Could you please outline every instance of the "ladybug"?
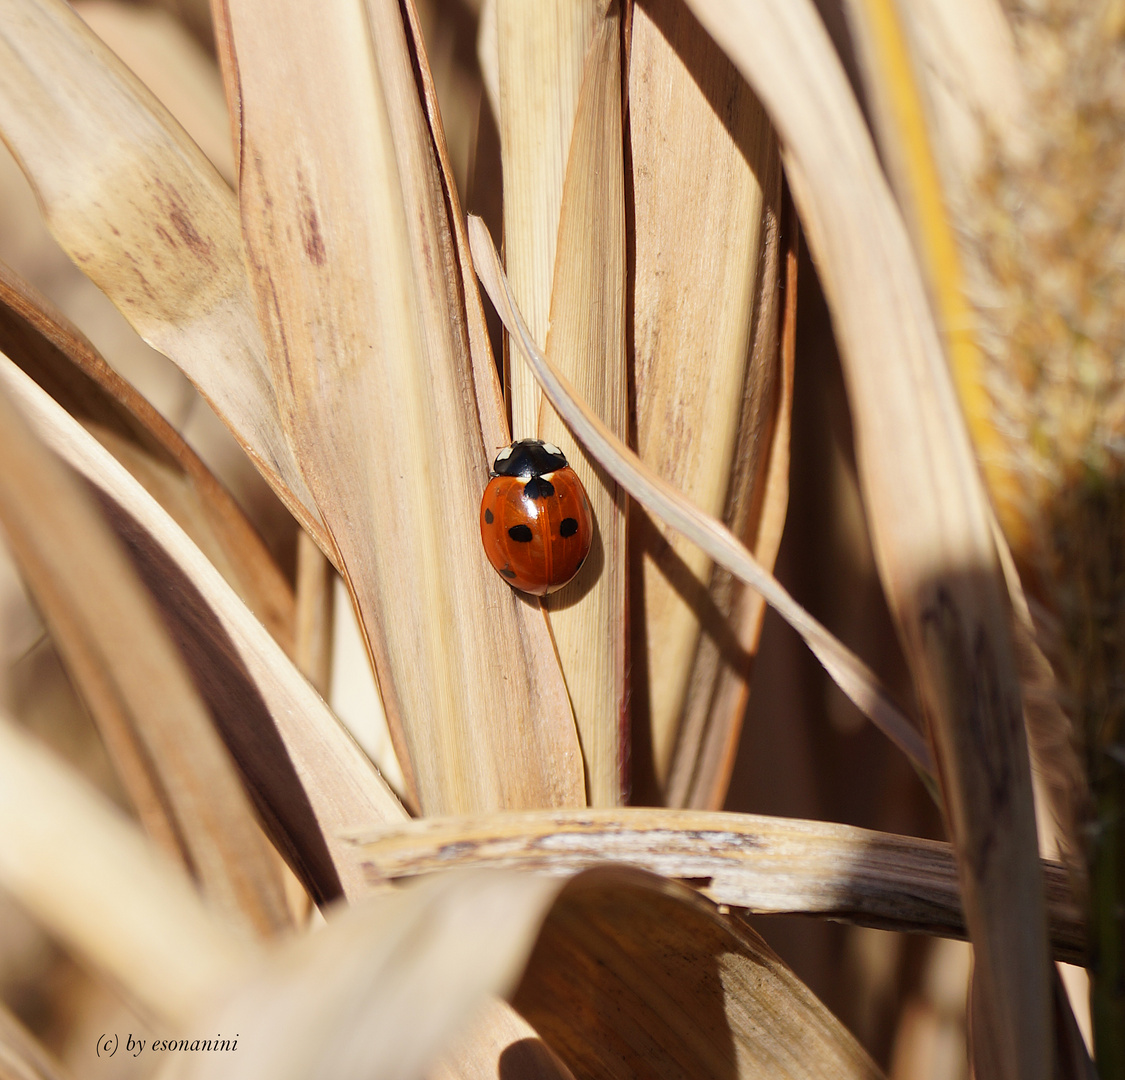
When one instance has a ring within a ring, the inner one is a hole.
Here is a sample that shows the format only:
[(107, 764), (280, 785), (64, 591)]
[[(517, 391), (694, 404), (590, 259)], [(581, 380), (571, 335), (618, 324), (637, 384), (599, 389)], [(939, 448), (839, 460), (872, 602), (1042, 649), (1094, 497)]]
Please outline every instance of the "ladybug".
[(557, 446), (535, 439), (524, 439), (498, 453), (481, 503), (480, 524), (484, 550), (493, 567), (516, 589), (535, 595), (544, 595), (560, 589), (575, 576), (590, 551), (593, 532), (591, 511), (583, 485)]

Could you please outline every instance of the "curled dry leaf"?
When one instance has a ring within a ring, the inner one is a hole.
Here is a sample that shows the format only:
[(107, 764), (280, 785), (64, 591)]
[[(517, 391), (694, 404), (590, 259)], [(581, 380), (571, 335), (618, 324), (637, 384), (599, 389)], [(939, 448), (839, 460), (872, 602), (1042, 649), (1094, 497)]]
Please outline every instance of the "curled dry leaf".
[(243, 262), (235, 198), (230, 189), (163, 106), (61, 0), (5, 0), (0, 7), (0, 132), (34, 187), (52, 233), (78, 266), (108, 295), (143, 338), (179, 365), (217, 412), (286, 505), (330, 555), (334, 554), (279, 422), (269, 370)]
[(545, 913), (561, 886), (559, 881), (535, 875), (480, 873), (445, 875), (329, 913), (327, 927), (281, 950), (258, 975), (235, 992), (224, 1006), (199, 1020), (205, 1031), (238, 1032), (238, 1052), (219, 1055), (178, 1055), (160, 1075), (165, 1080), (237, 1078), (241, 1080), (296, 1080), (312, 1076), (348, 1080), (377, 1076), (404, 1080), (419, 1077), (482, 1008), (490, 994), (510, 992), (519, 977)]
[(749, 928), (719, 915), (711, 904), (689, 889), (633, 869), (607, 868), (586, 872), (571, 881), (550, 911), (513, 1002), (579, 1079), (599, 1077), (628, 1080), (638, 1075), (661, 1078), (799, 1078), (873, 1080), (882, 1074), (853, 1037)]
[(778, 581), (758, 564), (751, 553), (719, 522), (698, 510), (668, 483), (653, 473), (592, 414), (581, 404), (571, 388), (532, 341), (513, 300), (488, 231), (479, 218), (469, 218), (469, 234), (477, 272), (504, 323), (551, 402), (589, 452), (641, 504), (667, 524), (687, 536), (742, 581), (754, 588), (792, 625), (844, 692), (924, 773), (929, 771), (929, 753), (923, 737), (892, 701), (871, 671), (790, 597)]
[(0, 525), (65, 662), (94, 717), (127, 791), (151, 834), (182, 861), (217, 907), (264, 934), (280, 931), (290, 923), (276, 857), (262, 833), (235, 770), (185, 666), (146, 591), (104, 521), (67, 469), (36, 439), (5, 386), (0, 403)]
[[(400, 761), (422, 809), (430, 812), (530, 805), (576, 805), (586, 801), (582, 762), (570, 706), (543, 614), (513, 594), (486, 562), (479, 541), (479, 500), (489, 470), (480, 414), (498, 407), (497, 395), (476, 394), (469, 335), (443, 188), (397, 2), (325, 4), (311, 24), (302, 4), (256, 5), (231, 0), (224, 15), (241, 125), (240, 198), (252, 277), (270, 350), (282, 418), (336, 545), (366, 634)], [(504, 658), (506, 679), (487, 678), (498, 657)]]
[(206, 907), (184, 873), (153, 847), (133, 823), (89, 784), (5, 717), (0, 717), (0, 883), (48, 930), (108, 974), (136, 1000), (169, 1023), (186, 1023), (216, 991), (242, 976), (257, 953), (248, 941)]
[(311, 893), (324, 901), (351, 890), (361, 879), (351, 860), (353, 853), (337, 841), (338, 833), (376, 821), (400, 820), (406, 813), (339, 722), (198, 548), (129, 473), (74, 420), (10, 362), (0, 363), (0, 382), (47, 444), (95, 489), (111, 524), (118, 530), (168, 623), (277, 844)]
[[(1007, 602), (991, 535), (988, 506), (915, 256), (854, 96), (811, 0), (687, 0), (689, 6), (759, 94), (781, 137), (787, 172), (833, 316), (856, 435), (857, 461), (878, 569), (929, 726), (949, 828), (955, 846), (983, 1004), (994, 1025), (1005, 1077), (1045, 1078), (1052, 1058), (1051, 995), (1042, 876), (1038, 858), (1032, 787)], [(947, 333), (964, 334), (963, 324), (945, 326)]]
[[(479, 818), (423, 819), (355, 835), (368, 881), (376, 887), (405, 878), (457, 868), (515, 869), (568, 874), (606, 861), (637, 866), (669, 878), (686, 880), (715, 903), (758, 913), (804, 913), (895, 930), (964, 938), (966, 933), (952, 848), (948, 844), (824, 822), (728, 813), (652, 809), (592, 810), (564, 812), (528, 812)], [(1057, 959), (1081, 964), (1085, 957), (1085, 929), (1081, 910), (1070, 892), (1062, 866), (1045, 861), (1053, 948)]]
[(188, 533), (284, 649), (292, 655), (295, 617), (293, 591), (238, 505), (181, 437), (131, 385), (114, 372), (86, 338), (42, 296), (0, 264), (0, 350), (33, 379), (117, 457)]

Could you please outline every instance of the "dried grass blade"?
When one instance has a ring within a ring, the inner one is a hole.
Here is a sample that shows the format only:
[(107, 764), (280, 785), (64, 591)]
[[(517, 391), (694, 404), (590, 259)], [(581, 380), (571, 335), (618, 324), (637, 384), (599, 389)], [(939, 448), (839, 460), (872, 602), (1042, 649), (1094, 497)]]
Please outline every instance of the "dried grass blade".
[[(957, 198), (971, 197), (990, 140), (995, 140), (1004, 151), (1019, 155), (1027, 152), (1034, 131), (1011, 24), (1000, 0), (904, 0), (896, 6), (908, 35), (914, 70), (924, 93), (928, 131), (943, 178)], [(886, 99), (885, 84), (867, 78), (871, 55), (870, 26), (862, 13), (863, 0), (848, 0), (850, 29), (863, 59), (861, 70), (874, 112), (875, 131), (896, 193), (908, 197), (899, 180), (904, 176), (901, 163), (895, 161), (903, 146), (886, 125), (893, 102)], [(912, 211), (903, 207), (913, 236)]]
[[(729, 813), (653, 809), (591, 810), (579, 812), (527, 812), (474, 818), (422, 819), (354, 835), (370, 885), (374, 886), (449, 869), (491, 868), (568, 874), (605, 862), (637, 866), (669, 878), (687, 879), (714, 903), (755, 912), (816, 914), (863, 925), (965, 939), (966, 933), (953, 850), (949, 844), (824, 822)], [(1078, 964), (1085, 961), (1086, 936), (1082, 908), (1074, 901), (1062, 866), (1044, 860), (1050, 903), (1051, 938), (1056, 959)]]
[(72, 676), (99, 727), (124, 784), (147, 827), (197, 878), (206, 895), (228, 915), (264, 934), (278, 932), (290, 924), (276, 857), (260, 830), (241, 783), (183, 663), (144, 588), (114, 538), (75, 480), (34, 435), (8, 393), (1, 393), (0, 408), (0, 518), (10, 546)]
[(34, 186), (54, 236), (82, 270), (110, 297), (144, 339), (178, 364), (221, 417), (282, 500), (330, 554), (332, 549), (279, 423), (269, 371), (243, 263), (234, 196), (203, 155), (161, 105), (61, 0), (4, 0), (0, 7), (0, 133)]
[(702, 513), (662, 479), (651, 472), (598, 419), (581, 405), (572, 389), (532, 341), (513, 300), (490, 237), (482, 221), (469, 218), (469, 233), (477, 274), (549, 400), (593, 457), (639, 502), (660, 519), (691, 538), (716, 561), (763, 596), (800, 635), (844, 692), (924, 773), (930, 770), (928, 749), (922, 736), (892, 701), (871, 671), (790, 597), (781, 585), (757, 563), (751, 553), (720, 523)]
[[(671, 804), (716, 810), (723, 805), (734, 765), (750, 690), (744, 671), (733, 665), (717, 669), (709, 695), (693, 695), (683, 722), (669, 787)], [(784, 230), (785, 272), (776, 410), (766, 473), (761, 480), (760, 502), (753, 506), (755, 521), (753, 549), (756, 558), (767, 569), (774, 567), (786, 521), (789, 500), (790, 432), (794, 388), (799, 234), (799, 224), (791, 200), (784, 200), (788, 208)], [(746, 654), (755, 654), (767, 605), (761, 594), (738, 583), (729, 619)], [(710, 657), (718, 657), (711, 647), (696, 665), (701, 677), (709, 682)]]
[[(563, 187), (545, 350), (581, 391), (585, 400), (620, 438), (627, 429), (627, 385), (625, 343), (625, 296), (626, 252), (619, 5), (613, 1), (598, 22), (586, 56)], [(573, 708), (584, 758), (590, 805), (621, 805), (627, 792), (628, 728), (626, 675), (627, 511), (624, 491), (579, 447), (551, 407), (543, 405), (531, 434), (562, 447), (587, 491), (596, 525), (595, 547), (572, 582), (544, 601)]]
[(228, 184), (234, 186), (235, 173), (229, 123), (221, 79), (213, 59), (185, 23), (167, 9), (134, 6), (117, 0), (76, 0), (74, 7), (83, 20), (140, 79), (172, 113)]
[[(545, 342), (548, 331), (564, 183), (588, 49), (610, 0), (553, 0), (548, 4), (529, 4), (522, 0), (496, 0), (495, 30), (498, 48), (499, 120), (504, 191), (503, 211), (506, 266), (536, 342)], [(505, 385), (510, 398), (513, 436), (518, 439), (537, 436), (542, 399), (538, 387), (521, 366), (505, 362)]]
[(513, 1002), (578, 1077), (633, 1078), (642, 1062), (645, 1076), (659, 1078), (729, 1077), (744, 1080), (772, 1078), (874, 1080), (882, 1075), (857, 1042), (751, 929), (717, 914), (713, 906), (689, 889), (634, 870), (606, 868), (580, 874), (561, 892), (544, 925)]
[(314, 1075), (350, 1080), (371, 1077), (419, 1077), (493, 993), (510, 991), (517, 981), (546, 910), (561, 886), (557, 881), (529, 875), (463, 874), (441, 876), (332, 913), (325, 928), (292, 944), (209, 1018), (206, 1030), (239, 1031), (239, 1052), (217, 1056), (183, 1054), (159, 1074), (164, 1080), (235, 1080), (296, 1080)]
[(688, 0), (690, 6), (759, 93), (784, 141), (787, 172), (834, 317), (856, 431), (858, 465), (879, 571), (928, 722), (938, 764), (946, 813), (958, 855), (964, 899), (983, 996), (994, 1023), (1006, 1077), (1044, 1078), (1052, 1060), (1051, 995), (1042, 881), (1037, 849), (1032, 789), (1007, 606), (990, 531), (987, 504), (915, 258), (853, 95), (812, 2)]
[(326, 900), (350, 891), (362, 881), (351, 850), (336, 838), (343, 832), (369, 823), (402, 820), (406, 814), (369, 762), (315, 692), (201, 552), (144, 489), (81, 426), (9, 362), (0, 366), (0, 381), (50, 448), (94, 487), (110, 521), (128, 545), (137, 567), (152, 585), (155, 599), (168, 601), (163, 611), (200, 686), (277, 844), (313, 895)]
[(46, 928), (121, 984), (127, 992), (157, 1015), (172, 1022), (186, 1022), (212, 993), (241, 975), (256, 953), (248, 941), (207, 908), (183, 872), (158, 852), (130, 819), (6, 717), (0, 717), (0, 883)]
[[(754, 549), (780, 405), (777, 290), (781, 155), (767, 117), (742, 77), (681, 3), (657, 0), (634, 7), (630, 50), (629, 93), (633, 204), (635, 208), (634, 377), (637, 451), (642, 460), (709, 515), (720, 518)], [(634, 707), (647, 703), (656, 784), (668, 804), (721, 803), (725, 784), (724, 751), (736, 740), (764, 605), (757, 596), (746, 606), (741, 589), (694, 544), (634, 514), (635, 559), (642, 559), (644, 617), (634, 631), (633, 662), (638, 672), (647, 672), (647, 689), (634, 687)], [(757, 551), (767, 570), (773, 565), (767, 551)]]
[(87, 339), (44, 298), (0, 263), (0, 350), (45, 390), (126, 466), (187, 532), (287, 652), (293, 653), (294, 593), (263, 542), (233, 498), (174, 429), (130, 384), (114, 372)]
[[(623, 259), (623, 225), (615, 220), (623, 213), (623, 178), (619, 171), (621, 136), (618, 18), (604, 20), (588, 53), (572, 142), (580, 146), (563, 201), (573, 209), (562, 212), (568, 222), (558, 260), (578, 265), (573, 273), (554, 273), (568, 282), (551, 301), (562, 311), (554, 323), (563, 352), (574, 352), (577, 361), (595, 364), (603, 357), (610, 413), (624, 411)], [(623, 798), (624, 694), (624, 573), (620, 565), (611, 580), (597, 582), (594, 591), (566, 614), (555, 608), (551, 624), (575, 712), (583, 748), (590, 802), (613, 805)], [(463, 281), (474, 374), (479, 397), (497, 404), (480, 414), (486, 446), (502, 447), (510, 437), (498, 386), (462, 214), (448, 162), (436, 100), (413, 5), (406, 5), (422, 79), (423, 98), (435, 143)], [(622, 514), (606, 496), (604, 476), (596, 478), (584, 459), (572, 454), (572, 464), (582, 472), (588, 492), (602, 504), (603, 541), (610, 536), (619, 550), (623, 549)], [(584, 313), (591, 305), (609, 315), (607, 326), (574, 327), (574, 315)], [(606, 215), (617, 227), (601, 234), (588, 230), (583, 211)], [(579, 208), (575, 205), (583, 192), (594, 206)], [(588, 347), (573, 340), (592, 333), (594, 338)], [(561, 604), (582, 587), (581, 582), (560, 597)], [(552, 416), (545, 421), (549, 429), (563, 430)], [(601, 169), (591, 179), (591, 153)], [(547, 429), (543, 436), (558, 442), (558, 433)], [(482, 41), (489, 32), (482, 13)], [(601, 246), (591, 259), (588, 248)]]
[(451, 164), (435, 88), (426, 53), (418, 15), (414, 0), (406, 0), (405, 6), (415, 62), (419, 72), (422, 100), (435, 150), (460, 276), (475, 389), (481, 405), (478, 411), (485, 448), (503, 448), (510, 440), (510, 428), (477, 282), (473, 272), (464, 216)]
[[(283, 419), (337, 547), (368, 640), (399, 757), (425, 811), (583, 803), (585, 794), (574, 721), (543, 617), (513, 594), (486, 562), (479, 541), (479, 496), (487, 481), (488, 457), (479, 416), (495, 403), (475, 394), (464, 308), (442, 186), (397, 3), (342, 0), (323, 6), (311, 24), (302, 3), (288, 2), (266, 8), (238, 0), (227, 5), (228, 30), (237, 61), (242, 147), (241, 204), (252, 275), (273, 363)], [(498, 656), (505, 657), (506, 679), (487, 678)]]

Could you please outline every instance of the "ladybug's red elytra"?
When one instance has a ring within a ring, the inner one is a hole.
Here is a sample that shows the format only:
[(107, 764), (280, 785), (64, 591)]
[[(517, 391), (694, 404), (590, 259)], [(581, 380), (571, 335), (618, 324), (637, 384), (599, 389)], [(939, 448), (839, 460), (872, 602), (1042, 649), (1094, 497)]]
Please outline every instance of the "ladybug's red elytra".
[(483, 494), (480, 513), (481, 533), (486, 556), (498, 573), (516, 589), (535, 595), (544, 595), (560, 589), (576, 575), (590, 551), (593, 531), (591, 511), (583, 485), (557, 446), (534, 439), (524, 439), (499, 452), (492, 467), (492, 477)]

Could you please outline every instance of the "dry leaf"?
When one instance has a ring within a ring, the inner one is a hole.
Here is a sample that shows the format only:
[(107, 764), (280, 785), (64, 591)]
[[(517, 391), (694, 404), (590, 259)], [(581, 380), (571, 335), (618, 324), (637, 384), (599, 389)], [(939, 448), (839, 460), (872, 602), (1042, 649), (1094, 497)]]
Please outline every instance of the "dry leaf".
[(33, 434), (8, 392), (0, 395), (0, 521), (9, 544), (56, 643), (101, 732), (123, 782), (151, 834), (182, 861), (218, 907), (264, 934), (279, 932), (291, 923), (275, 856), (261, 832), (246, 794), (198, 693), (155, 608), (119, 546), (79, 485)]
[[(271, 354), (284, 423), (335, 543), (367, 637), (400, 762), (425, 811), (582, 803), (585, 789), (573, 718), (542, 615), (512, 593), (486, 563), (479, 539), (479, 499), (488, 475), (479, 414), (492, 406), (474, 392), (468, 337), (445, 199), (418, 95), (398, 4), (372, 3), (369, 9), (342, 1), (324, 7), (311, 25), (302, 6), (229, 4), (228, 33), (237, 64), (242, 161), (241, 204), (252, 274)], [(507, 679), (485, 678), (503, 656)]]
[(244, 972), (257, 950), (205, 907), (183, 872), (164, 857), (117, 808), (6, 718), (0, 718), (0, 882), (42, 925), (111, 976), (139, 1002), (159, 1016), (176, 1024), (187, 1021), (213, 992)]
[(350, 851), (337, 840), (338, 833), (375, 821), (400, 820), (406, 813), (350, 737), (285, 655), (195, 545), (116, 460), (13, 364), (0, 365), (2, 384), (50, 447), (99, 492), (103, 509), (124, 540), (162, 610), (242, 772), (273, 837), (310, 892), (319, 899), (331, 899), (361, 882)]
[(670, 485), (646, 468), (577, 398), (573, 390), (532, 341), (513, 300), (487, 229), (478, 218), (469, 218), (469, 233), (477, 272), (503, 320), (554, 407), (600, 464), (639, 502), (660, 519), (686, 535), (734, 575), (758, 591), (800, 635), (844, 692), (925, 774), (929, 768), (929, 754), (922, 736), (898, 709), (871, 671), (790, 597), (783, 587), (757, 563), (749, 551), (720, 523), (702, 513)]
[[(779, 404), (777, 281), (781, 175), (779, 150), (767, 117), (743, 79), (684, 6), (672, 0), (655, 0), (634, 7), (629, 68), (630, 136), (636, 245), (633, 310), (636, 446), (640, 459), (709, 515), (721, 518), (754, 549)], [(644, 614), (634, 631), (633, 660), (638, 675), (647, 672), (647, 686), (634, 687), (634, 708), (648, 708), (654, 772), (661, 803), (719, 803), (745, 705), (748, 674), (765, 605), (756, 600), (731, 623), (742, 590), (695, 545), (633, 513), (634, 543), (644, 576), (633, 583), (643, 596)], [(768, 570), (773, 559), (756, 552)]]
[(84, 21), (141, 80), (172, 113), (228, 184), (233, 185), (235, 173), (229, 126), (221, 79), (213, 60), (190, 35), (184, 25), (165, 10), (136, 6), (116, 0), (78, 0), (74, 7)]
[(166, 110), (61, 0), (5, 0), (0, 7), (0, 132), (35, 188), (51, 232), (80, 268), (110, 297), (143, 338), (178, 364), (218, 413), (287, 506), (332, 555), (330, 545), (278, 421), (273, 388), (244, 267), (234, 194)]
[[(823, 822), (740, 814), (671, 810), (638, 809), (535, 812), (449, 819), (426, 818), (355, 835), (368, 881), (376, 888), (404, 878), (458, 868), (514, 869), (569, 874), (604, 861), (638, 866), (668, 878), (685, 879), (715, 903), (754, 912), (818, 914), (863, 925), (961, 938), (966, 935), (953, 853), (949, 844)], [(1058, 960), (1084, 962), (1086, 942), (1083, 914), (1058, 863), (1043, 862), (1049, 891), (1052, 943)]]
[(259, 537), (233, 499), (177, 433), (133, 387), (114, 372), (84, 336), (31, 287), (0, 266), (0, 350), (30, 376), (122, 462), (195, 541), (287, 652), (293, 652), (294, 602), (292, 590)]
[(812, 3), (807, 0), (688, 0), (689, 5), (755, 88), (771, 116), (784, 146), (786, 169), (834, 319), (855, 427), (857, 460), (879, 571), (929, 725), (949, 827), (956, 849), (981, 990), (995, 1024), (1006, 1077), (1043, 1078), (1052, 1058), (1051, 1006), (1042, 881), (1038, 859), (1031, 781), (1007, 604), (991, 536), (988, 507), (915, 257), (854, 97)]
[(241, 1080), (282, 1080), (315, 1077), (349, 1080), (375, 1076), (395, 1080), (420, 1077), (439, 1052), (478, 1014), (490, 993), (509, 991), (517, 980), (544, 914), (560, 884), (530, 875), (445, 875), (329, 914), (327, 926), (281, 951), (256, 978), (239, 989), (224, 1006), (199, 1021), (205, 1031), (239, 1032), (237, 1052), (220, 1055), (178, 1055), (159, 1076), (168, 1080), (237, 1078)]
[(567, 885), (549, 915), (513, 1001), (578, 1078), (689, 1077), (748, 1078), (875, 1078), (882, 1075), (857, 1042), (752, 930), (720, 917), (711, 905), (688, 889), (636, 871), (614, 868), (586, 872)]
[[(619, 5), (612, 1), (598, 20), (586, 56), (563, 183), (545, 350), (583, 393), (583, 397), (616, 434), (623, 436), (627, 426), (625, 303), (626, 255)], [(570, 584), (544, 600), (577, 725), (586, 770), (589, 804), (603, 806), (621, 805), (628, 789), (629, 728), (626, 662), (627, 512), (624, 492), (574, 441), (554, 410), (542, 403), (532, 426), (524, 427), (513, 410), (514, 437), (534, 436), (561, 447), (585, 488), (596, 525), (591, 553)]]

